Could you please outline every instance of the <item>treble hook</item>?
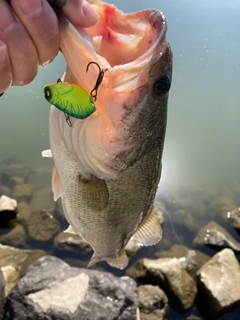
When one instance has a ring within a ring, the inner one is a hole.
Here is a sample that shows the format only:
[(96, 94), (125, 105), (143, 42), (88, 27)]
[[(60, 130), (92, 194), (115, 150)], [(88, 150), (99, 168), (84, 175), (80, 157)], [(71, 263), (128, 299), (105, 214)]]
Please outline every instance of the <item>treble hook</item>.
[(99, 67), (98, 63), (91, 61), (93, 62), (89, 62), (86, 68), (86, 72), (87, 74), (90, 65), (93, 64), (97, 65), (97, 66), (99, 70), (99, 74), (94, 87), (91, 91), (90, 94), (90, 102), (92, 103), (97, 101), (97, 92), (100, 85), (103, 79), (104, 75), (104, 73), (109, 69), (102, 69), (101, 71), (100, 65)]

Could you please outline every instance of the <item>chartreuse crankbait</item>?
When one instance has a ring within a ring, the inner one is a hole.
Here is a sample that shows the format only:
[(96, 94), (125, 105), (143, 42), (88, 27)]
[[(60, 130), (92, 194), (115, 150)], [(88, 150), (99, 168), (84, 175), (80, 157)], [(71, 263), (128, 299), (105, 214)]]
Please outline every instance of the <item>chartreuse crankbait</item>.
[(72, 126), (69, 116), (79, 119), (85, 119), (95, 112), (96, 108), (95, 103), (97, 99), (97, 91), (103, 79), (104, 73), (107, 69), (101, 70), (100, 66), (95, 62), (91, 62), (87, 65), (86, 72), (87, 73), (90, 64), (96, 64), (99, 69), (99, 74), (95, 85), (93, 89), (90, 94), (81, 87), (80, 85), (68, 82), (63, 82), (59, 79), (56, 83), (45, 86), (44, 89), (45, 98), (58, 109), (64, 112), (66, 119), (67, 123)]

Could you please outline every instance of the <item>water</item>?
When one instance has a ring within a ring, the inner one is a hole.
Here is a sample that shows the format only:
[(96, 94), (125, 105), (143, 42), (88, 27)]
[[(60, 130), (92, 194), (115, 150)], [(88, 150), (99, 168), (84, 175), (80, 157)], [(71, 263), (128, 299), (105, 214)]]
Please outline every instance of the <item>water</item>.
[[(175, 222), (174, 211), (179, 208), (189, 211), (196, 225), (200, 227), (213, 219), (224, 227), (239, 241), (239, 236), (222, 216), (222, 208), (218, 209), (213, 204), (224, 197), (236, 205), (240, 205), (240, 80), (240, 0), (227, 1), (219, 0), (200, 1), (186, 0), (157, 0), (139, 1), (113, 0), (112, 2), (125, 12), (129, 12), (152, 7), (162, 10), (168, 22), (167, 38), (171, 46), (174, 56), (173, 82), (170, 93), (167, 131), (163, 159), (163, 172), (157, 196), (165, 200), (179, 236), (185, 245), (191, 246), (194, 233), (188, 232), (184, 238), (184, 226)], [(45, 166), (51, 169), (52, 163), (50, 159), (41, 158), (41, 151), (49, 147), (48, 134), (48, 127), (49, 105), (44, 99), (42, 91), (44, 85), (55, 81), (64, 73), (65, 63), (60, 53), (53, 63), (44, 68), (40, 67), (38, 76), (32, 83), (25, 87), (12, 87), (0, 99), (0, 126), (1, 138), (0, 142), (1, 158), (16, 158), (34, 168)], [(144, 248), (130, 263), (143, 256), (154, 257), (154, 249)], [(170, 226), (165, 224), (164, 238), (171, 238), (171, 242), (177, 242), (172, 233)], [(171, 310), (170, 319), (184, 319), (186, 313), (182, 317)], [(164, 243), (157, 248), (164, 249)], [(213, 255), (215, 251), (209, 250), (209, 254)], [(169, 201), (171, 195), (173, 200)]]

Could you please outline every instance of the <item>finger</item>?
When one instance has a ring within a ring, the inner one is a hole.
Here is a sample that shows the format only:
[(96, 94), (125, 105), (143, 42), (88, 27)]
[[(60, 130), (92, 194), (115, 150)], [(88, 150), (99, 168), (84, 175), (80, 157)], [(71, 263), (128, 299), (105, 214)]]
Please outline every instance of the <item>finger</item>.
[(39, 63), (43, 65), (50, 61), (57, 55), (59, 48), (59, 36), (58, 23), (57, 18), (53, 10), (49, 4), (46, 0), (12, 0), (11, 5), (14, 11), (25, 27), (32, 39), (34, 43), (37, 50), (38, 55)]
[(37, 73), (38, 67), (38, 58), (36, 50), (34, 45), (30, 37), (25, 29), (21, 23), (17, 19), (13, 14), (11, 9), (9, 5), (4, 1), (0, 0), (0, 10), (1, 14), (0, 25), (0, 39), (7, 45), (8, 51), (8, 55), (11, 67), (12, 73), (12, 85), (23, 85), (31, 82)]
[(84, 0), (68, 0), (66, 4), (63, 8), (63, 10), (68, 19), (76, 26), (83, 27), (88, 27), (92, 26), (98, 21), (99, 17), (98, 13), (95, 10), (89, 3)]
[(8, 57), (7, 47), (5, 43), (1, 41), (0, 42), (0, 93), (2, 93), (8, 89), (8, 88), (11, 84), (12, 80), (12, 76), (10, 64)]

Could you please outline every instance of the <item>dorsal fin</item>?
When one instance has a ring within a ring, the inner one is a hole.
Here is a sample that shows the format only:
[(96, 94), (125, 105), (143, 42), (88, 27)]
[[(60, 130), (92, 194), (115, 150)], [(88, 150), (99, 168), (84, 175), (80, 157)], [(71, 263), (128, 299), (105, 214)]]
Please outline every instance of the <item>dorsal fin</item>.
[(137, 230), (133, 235), (131, 239), (137, 242), (141, 245), (147, 246), (154, 245), (161, 240), (162, 236), (162, 230), (156, 209), (152, 206), (149, 210), (149, 212), (147, 216), (144, 220), (140, 225)]

